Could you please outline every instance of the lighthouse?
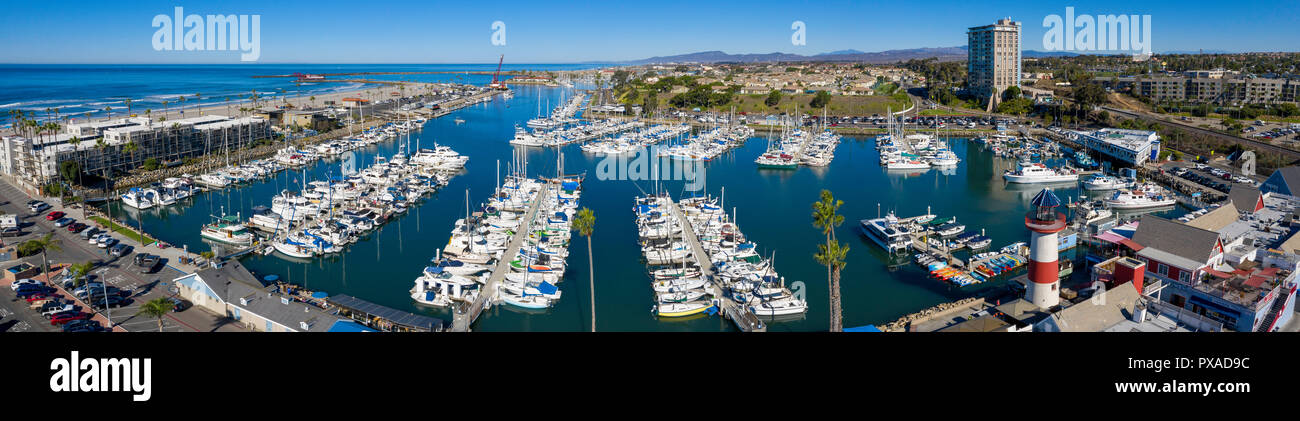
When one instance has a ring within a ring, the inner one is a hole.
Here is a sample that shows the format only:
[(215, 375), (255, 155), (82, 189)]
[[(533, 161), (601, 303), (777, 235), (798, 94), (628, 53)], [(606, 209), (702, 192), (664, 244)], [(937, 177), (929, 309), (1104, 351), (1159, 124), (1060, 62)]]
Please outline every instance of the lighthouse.
[(1062, 203), (1050, 190), (1045, 188), (1031, 199), (1030, 210), (1026, 213), (1025, 225), (1031, 231), (1029, 244), (1030, 248), (1029, 281), (1026, 286), (1025, 298), (1040, 308), (1049, 308), (1059, 304), (1058, 233), (1066, 227), (1065, 215), (1054, 210)]

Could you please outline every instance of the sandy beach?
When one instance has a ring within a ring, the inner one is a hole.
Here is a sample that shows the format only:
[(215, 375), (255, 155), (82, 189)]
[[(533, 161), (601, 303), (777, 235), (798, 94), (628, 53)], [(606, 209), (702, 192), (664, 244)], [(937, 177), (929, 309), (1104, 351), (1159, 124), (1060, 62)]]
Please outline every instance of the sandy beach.
[[(277, 92), (263, 93), (259, 91), (256, 109), (274, 109), (283, 107), (297, 110), (313, 108), (323, 108), (331, 101), (337, 106), (342, 106), (343, 98), (360, 98), (372, 102), (398, 97), (393, 93), (411, 95), (419, 93), (446, 85), (437, 83), (397, 82), (406, 86), (404, 91), (396, 85), (370, 85), (366, 87), (338, 92), (314, 94), (293, 95), (291, 91), (286, 91), (283, 96)], [(239, 100), (207, 102), (205, 98), (202, 104), (189, 105), (188, 100), (184, 108), (170, 107), (166, 110), (151, 110), (151, 116), (156, 119), (163, 118), (170, 120), (201, 115), (218, 115), (237, 116), (241, 114), (240, 108), (247, 108), (252, 106), (251, 100), (246, 97)], [(124, 113), (105, 118), (96, 118), (96, 120), (119, 118), (124, 117)], [(144, 116), (143, 110), (132, 110), (134, 115)]]

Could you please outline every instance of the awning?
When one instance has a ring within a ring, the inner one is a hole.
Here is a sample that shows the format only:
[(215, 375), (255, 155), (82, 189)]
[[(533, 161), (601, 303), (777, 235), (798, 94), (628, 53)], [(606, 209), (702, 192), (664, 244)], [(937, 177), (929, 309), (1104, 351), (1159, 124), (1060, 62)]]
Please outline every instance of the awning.
[(1119, 242), (1119, 244), (1126, 246), (1135, 251), (1139, 251), (1145, 248), (1145, 247), (1127, 238)]

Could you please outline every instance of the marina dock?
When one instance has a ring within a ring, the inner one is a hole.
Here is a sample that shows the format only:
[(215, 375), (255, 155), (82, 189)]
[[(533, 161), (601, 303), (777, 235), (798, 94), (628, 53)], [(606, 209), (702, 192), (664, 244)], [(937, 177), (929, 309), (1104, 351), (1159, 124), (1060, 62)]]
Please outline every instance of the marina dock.
[[(493, 269), (490, 277), (472, 303), (460, 306), (453, 314), (452, 325), (450, 330), (454, 332), (469, 332), (473, 324), (487, 305), (489, 300), (493, 299), (500, 284), (507, 274), (511, 272), (510, 266), (511, 262), (510, 257), (517, 255), (525, 238), (529, 235), (537, 212), (540, 207), (542, 192), (538, 192), (532, 199), (525, 217), (521, 218), (522, 224), (515, 232), (504, 253)], [(551, 187), (548, 182), (547, 189)]]
[(723, 315), (734, 322), (738, 329), (744, 332), (766, 332), (766, 326), (758, 317), (748, 309), (738, 305), (730, 299), (726, 299), (721, 288), (717, 283), (712, 281), (713, 277), (713, 267), (708, 255), (704, 250), (692, 226), (681, 210), (678, 203), (670, 200), (670, 208), (675, 218), (682, 223), (682, 238), (691, 245), (693, 255), (704, 276), (710, 280), (710, 291), (720, 304)]

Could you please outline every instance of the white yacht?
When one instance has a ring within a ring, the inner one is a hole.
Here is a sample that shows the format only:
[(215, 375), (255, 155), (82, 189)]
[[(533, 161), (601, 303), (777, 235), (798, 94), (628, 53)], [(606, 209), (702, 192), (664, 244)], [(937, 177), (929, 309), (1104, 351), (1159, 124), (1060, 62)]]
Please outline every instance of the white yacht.
[(1075, 182), (1078, 180), (1078, 174), (1074, 170), (1068, 169), (1054, 169), (1040, 163), (1021, 162), (1017, 166), (1016, 171), (1008, 170), (1004, 172), (1004, 178), (1007, 182), (1014, 183), (1042, 183)]
[(1176, 203), (1176, 199), (1162, 188), (1149, 182), (1135, 188), (1116, 191), (1113, 195), (1103, 201), (1108, 207), (1115, 209), (1139, 209), (1172, 206)]
[(121, 200), (123, 204), (134, 208), (143, 210), (151, 208), (155, 206), (155, 200), (158, 196), (151, 190), (145, 190), (138, 188), (132, 188), (127, 192), (121, 195)]
[(905, 251), (911, 242), (910, 231), (905, 225), (899, 223), (898, 219), (892, 211), (886, 217), (866, 220), (861, 220), (860, 224), (864, 233), (878, 245), (887, 251), (891, 253), (902, 250)]
[(1088, 190), (1113, 190), (1128, 187), (1130, 182), (1111, 176), (1101, 174), (1097, 174), (1084, 180), (1084, 188)]

